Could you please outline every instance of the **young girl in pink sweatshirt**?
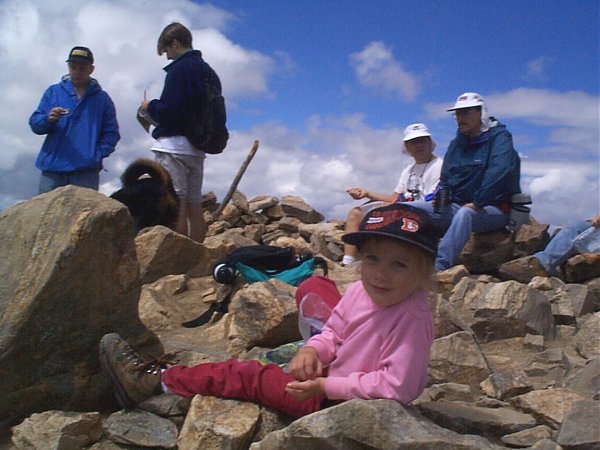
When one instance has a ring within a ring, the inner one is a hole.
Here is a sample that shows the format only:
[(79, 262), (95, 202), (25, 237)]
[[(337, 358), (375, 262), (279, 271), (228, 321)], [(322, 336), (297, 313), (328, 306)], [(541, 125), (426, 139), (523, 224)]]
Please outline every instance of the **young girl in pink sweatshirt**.
[(361, 280), (348, 287), (320, 334), (310, 338), (290, 363), (288, 373), (275, 364), (262, 365), (256, 361), (238, 361), (233, 359), (223, 362), (201, 364), (191, 367), (177, 365), (164, 369), (155, 361), (144, 363), (118, 334), (112, 333), (103, 337), (100, 346), (101, 362), (113, 385), (117, 398), (124, 407), (132, 406), (161, 391), (191, 397), (197, 394), (257, 402), (297, 417), (312, 413), (332, 403), (355, 398), (370, 399), (391, 399), (407, 404), (416, 398), (426, 386), (430, 348), (434, 337), (433, 322), (426, 291), (432, 287), (433, 265), (439, 236), (425, 213), (406, 204), (396, 203), (369, 211), (360, 225), (358, 232), (345, 234), (342, 238), (345, 242), (359, 247)]

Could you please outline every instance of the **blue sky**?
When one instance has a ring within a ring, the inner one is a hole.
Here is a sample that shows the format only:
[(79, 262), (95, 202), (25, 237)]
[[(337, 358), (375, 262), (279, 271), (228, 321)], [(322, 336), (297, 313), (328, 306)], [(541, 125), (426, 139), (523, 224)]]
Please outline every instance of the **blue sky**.
[(223, 196), (255, 139), (260, 140), (260, 149), (239, 186), (249, 198), (259, 195), (298, 195), (331, 219), (342, 219), (350, 207), (357, 204), (344, 193), (347, 187), (360, 186), (379, 192), (391, 193), (403, 167), (411, 161), (400, 152), (403, 128), (412, 122), (426, 122), (437, 143), (436, 153), (442, 157), (457, 128), (446, 108), (464, 91), (475, 91), (486, 97), (490, 113), (506, 124), (522, 157), (522, 190), (533, 195), (533, 216), (542, 223), (563, 224), (600, 212), (600, 48), (600, 4), (596, 0), (546, 1), (319, 1), (231, 0), (208, 3), (177, 0), (116, 1), (98, 0), (89, 2), (0, 0), (0, 80), (2, 84), (0, 122), (0, 210), (36, 194), (39, 173), (33, 165), (43, 139), (32, 134), (27, 123), (45, 88), (66, 73), (65, 57), (73, 45), (88, 45), (96, 55), (95, 77), (115, 101), (122, 138), (101, 176), (101, 192), (109, 194), (118, 188), (119, 173), (136, 157), (151, 157), (151, 140), (133, 118), (145, 88), (151, 98), (160, 96), (166, 60), (155, 53), (156, 40), (164, 25), (179, 20), (192, 30), (195, 44), (222, 78), (227, 104), (231, 142), (223, 155), (207, 157), (204, 190)]

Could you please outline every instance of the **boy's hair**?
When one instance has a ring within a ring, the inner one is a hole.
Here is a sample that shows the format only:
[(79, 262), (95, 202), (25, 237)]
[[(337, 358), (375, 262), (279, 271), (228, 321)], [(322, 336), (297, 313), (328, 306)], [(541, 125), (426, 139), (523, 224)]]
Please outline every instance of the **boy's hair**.
[(176, 22), (174, 22), (165, 27), (158, 39), (157, 46), (157, 50), (159, 57), (164, 52), (165, 47), (170, 46), (175, 39), (185, 48), (192, 48), (192, 36), (190, 31), (183, 24)]

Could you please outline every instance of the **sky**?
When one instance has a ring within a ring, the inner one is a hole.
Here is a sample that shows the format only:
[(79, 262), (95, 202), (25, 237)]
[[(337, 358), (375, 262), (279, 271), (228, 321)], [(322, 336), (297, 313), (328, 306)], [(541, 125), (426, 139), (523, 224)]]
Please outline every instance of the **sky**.
[(128, 164), (141, 157), (152, 158), (152, 140), (134, 118), (145, 89), (149, 99), (160, 97), (167, 59), (156, 54), (156, 41), (164, 26), (178, 20), (192, 31), (194, 45), (220, 76), (227, 107), (230, 140), (223, 154), (206, 156), (203, 190), (223, 198), (256, 139), (260, 148), (238, 186), (249, 199), (260, 195), (299, 196), (329, 219), (344, 219), (349, 209), (362, 203), (351, 199), (344, 190), (353, 186), (388, 194), (396, 187), (401, 170), (412, 160), (401, 152), (404, 127), (414, 122), (426, 122), (437, 144), (436, 155), (443, 156), (456, 131), (455, 121), (446, 110), (462, 92), (478, 92), (486, 99), (489, 112), (508, 127), (521, 158), (521, 189), (532, 196), (532, 215), (540, 223), (563, 225), (600, 213), (600, 3), (596, 0), (301, 0), (225, 0), (208, 3), (185, 0), (93, 0), (84, 2), (64, 0), (0, 0), (0, 211), (37, 194), (40, 173), (34, 163), (44, 138), (32, 133), (27, 122), (46, 88), (67, 73), (65, 60), (73, 45), (89, 46), (95, 55), (94, 76), (115, 102), (121, 137), (115, 152), (104, 161), (100, 191), (108, 196), (120, 187), (119, 176)]

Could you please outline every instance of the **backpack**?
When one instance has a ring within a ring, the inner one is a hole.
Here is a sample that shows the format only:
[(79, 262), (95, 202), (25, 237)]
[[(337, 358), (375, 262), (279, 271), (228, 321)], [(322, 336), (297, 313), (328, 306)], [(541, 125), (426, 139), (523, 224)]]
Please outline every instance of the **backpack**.
[(218, 78), (215, 72), (211, 70), (203, 77), (204, 93), (200, 110), (191, 121), (185, 135), (192, 145), (198, 149), (210, 154), (219, 154), (225, 149), (229, 136), (226, 124), (226, 114), (225, 101), (220, 86), (217, 82)]
[(295, 256), (293, 249), (267, 245), (256, 245), (237, 248), (231, 251), (224, 260), (217, 262), (213, 269), (213, 277), (217, 282), (225, 284), (233, 284), (237, 273), (241, 274), (247, 283), (251, 283), (259, 281), (266, 281), (272, 278), (276, 278), (289, 284), (296, 286), (311, 275), (316, 266), (321, 267), (327, 276), (327, 265), (321, 257), (314, 257), (309, 253), (303, 253)]
[[(253, 283), (259, 281), (266, 281), (272, 278), (276, 278), (289, 284), (296, 286), (311, 276), (316, 267), (321, 267), (326, 277), (328, 272), (327, 265), (324, 259), (319, 257), (314, 257), (309, 253), (303, 253), (295, 256), (293, 249), (266, 245), (255, 245), (240, 247), (232, 250), (225, 259), (217, 262), (213, 268), (213, 277), (217, 282), (231, 286), (239, 272), (247, 283)], [(182, 323), (184, 327), (191, 328), (206, 324), (215, 312), (223, 314), (227, 312), (232, 291), (231, 290), (224, 300), (210, 305), (209, 309), (198, 317), (190, 321)]]

